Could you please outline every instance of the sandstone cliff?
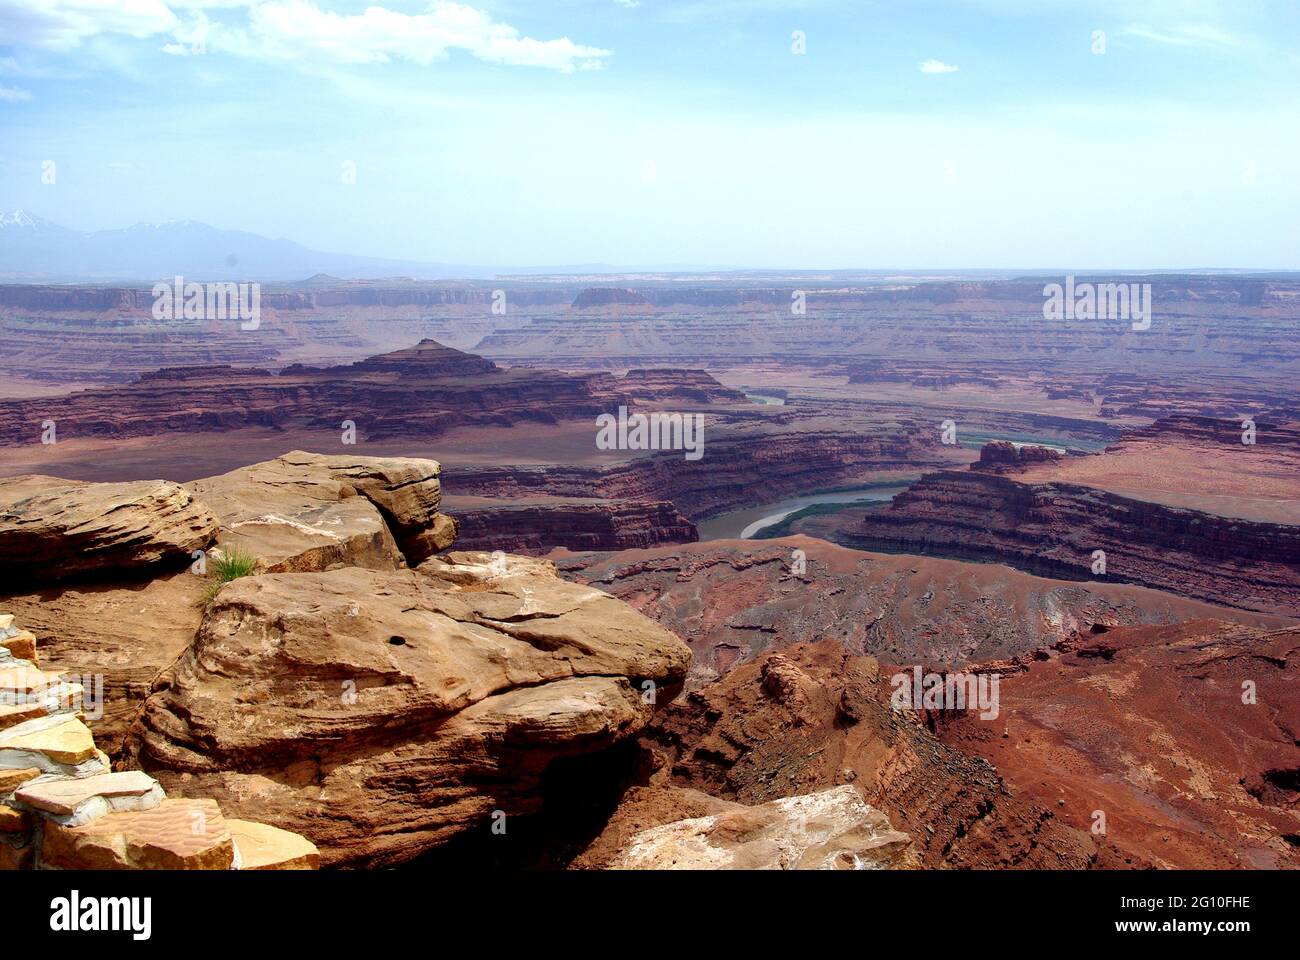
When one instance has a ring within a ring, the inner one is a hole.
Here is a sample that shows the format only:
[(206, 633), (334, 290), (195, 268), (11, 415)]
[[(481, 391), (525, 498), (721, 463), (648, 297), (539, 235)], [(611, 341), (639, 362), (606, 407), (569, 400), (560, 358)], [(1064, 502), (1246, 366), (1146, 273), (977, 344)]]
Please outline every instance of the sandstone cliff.
[[(1138, 584), (1224, 605), (1292, 616), (1300, 615), (1300, 525), (1258, 522), (1165, 505), (1080, 484), (1023, 480), (1016, 476), (976, 471), (944, 471), (926, 476), (895, 498), (890, 508), (867, 513), (857, 526), (842, 530), (843, 541), (856, 546), (1008, 563), (1047, 576)], [(1097, 549), (1105, 553), (1105, 572), (1092, 573)]]

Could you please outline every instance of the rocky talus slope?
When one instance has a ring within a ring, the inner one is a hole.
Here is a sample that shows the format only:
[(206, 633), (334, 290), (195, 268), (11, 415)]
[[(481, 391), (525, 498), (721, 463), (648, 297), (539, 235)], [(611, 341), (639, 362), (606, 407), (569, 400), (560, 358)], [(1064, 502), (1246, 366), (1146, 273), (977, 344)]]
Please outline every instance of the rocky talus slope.
[(213, 800), (169, 797), (155, 779), (139, 771), (111, 772), (109, 758), (98, 748), (81, 712), (84, 688), (61, 673), (40, 669), (35, 636), (16, 627), (12, 613), (0, 615), (0, 870), (35, 868), (78, 869), (258, 870), (315, 869), (321, 864), (317, 847), (302, 836), (267, 824), (227, 817)]
[(786, 820), (785, 837), (805, 835), (803, 828), (792, 825), (801, 804), (856, 809), (860, 815), (852, 831), (861, 843), (834, 842), (834, 856), (823, 856), (818, 842), (809, 842), (816, 866), (843, 866), (859, 858), (858, 866), (1082, 868), (1125, 865), (1112, 849), (1059, 820), (1053, 812), (1001, 778), (992, 764), (940, 742), (913, 711), (893, 711), (875, 658), (855, 656), (834, 641), (790, 647), (734, 669), (719, 681), (682, 697), (657, 716), (643, 736), (650, 772), (623, 794), (603, 829), (571, 865), (582, 868), (734, 862), (762, 865), (770, 859), (802, 860), (804, 850), (760, 843), (773, 820)]
[(1122, 627), (1075, 637), (1013, 665), (1003, 665), (999, 715), (990, 721), (955, 711), (936, 718), (937, 735), (949, 745), (995, 764), (1000, 775), (1076, 829), (1099, 833), (1130, 862), (1164, 868), (1300, 868), (1300, 642), (1298, 628), (1263, 630), (1202, 619), (1160, 626)]
[(939, 558), (863, 552), (801, 535), (766, 541), (716, 541), (611, 552), (552, 555), (563, 574), (611, 593), (680, 635), (693, 650), (689, 689), (711, 682), (737, 665), (795, 643), (834, 639), (851, 651), (898, 663), (923, 663), (946, 668), (1022, 656), (1097, 627), (1169, 623), (1198, 618), (1214, 618), (1265, 627), (1285, 626), (1287, 618), (1234, 610), (1132, 585), (1047, 579), (995, 564), (975, 564)]

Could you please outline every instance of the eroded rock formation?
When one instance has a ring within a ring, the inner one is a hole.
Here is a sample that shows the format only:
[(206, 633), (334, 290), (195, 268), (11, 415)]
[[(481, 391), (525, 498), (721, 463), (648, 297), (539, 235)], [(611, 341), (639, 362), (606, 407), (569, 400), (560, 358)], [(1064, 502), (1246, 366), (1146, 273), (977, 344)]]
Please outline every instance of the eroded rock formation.
[(547, 562), (456, 552), (412, 570), (384, 572), (347, 568), (323, 573), (267, 575), (228, 584), (209, 609), (193, 645), (160, 678), (128, 740), (127, 757), (177, 794), (218, 798), (227, 810), (301, 831), (320, 847), (327, 863), (374, 866), (405, 861), (467, 829), (489, 830), (492, 813), (518, 814), (535, 806), (538, 777), (553, 758), (610, 746), (642, 729), (659, 697), (670, 698), (684, 677), (690, 652), (673, 634), (598, 590), (560, 580)]
[(149, 570), (191, 562), (191, 552), (208, 546), (216, 535), (217, 521), (210, 511), (178, 485), (164, 480), (114, 484), (93, 484), (42, 476), (24, 476), (0, 480), (0, 575), (14, 581), (57, 581), (106, 570), (122, 580)]

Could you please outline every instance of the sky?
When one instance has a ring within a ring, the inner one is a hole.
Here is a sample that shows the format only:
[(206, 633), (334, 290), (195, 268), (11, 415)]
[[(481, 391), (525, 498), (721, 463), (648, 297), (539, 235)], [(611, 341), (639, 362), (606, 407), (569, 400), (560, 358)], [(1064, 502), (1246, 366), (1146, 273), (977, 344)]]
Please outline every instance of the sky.
[(1053, 269), (1300, 268), (1300, 3), (1289, 0), (519, 0), (331, 2), (327, 0), (0, 0), (0, 210), (21, 208), (77, 230), (107, 229), (170, 219), (190, 219), (352, 254), (457, 264), (703, 265), (761, 268), (1048, 268)]

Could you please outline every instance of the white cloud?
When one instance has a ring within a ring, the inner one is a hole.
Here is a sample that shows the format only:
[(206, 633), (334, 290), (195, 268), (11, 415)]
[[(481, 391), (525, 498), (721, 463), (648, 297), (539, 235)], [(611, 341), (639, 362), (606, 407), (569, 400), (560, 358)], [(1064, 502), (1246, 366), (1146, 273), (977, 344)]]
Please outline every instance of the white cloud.
[(178, 20), (165, 0), (6, 0), (0, 7), (0, 45), (24, 45), (59, 51), (71, 50), (86, 40), (102, 34), (119, 34), (141, 39), (167, 32), (177, 26)]
[(250, 12), (250, 26), (245, 37), (232, 37), (233, 43), (251, 43), (246, 53), (286, 59), (325, 57), (342, 63), (363, 64), (405, 60), (425, 65), (447, 56), (450, 50), (463, 50), (482, 61), (557, 69), (564, 72), (598, 66), (610, 51), (574, 43), (567, 38), (545, 41), (519, 35), (517, 28), (498, 22), (481, 10), (449, 0), (435, 0), (424, 13), (411, 15), (372, 5), (358, 15), (341, 15), (322, 10), (309, 0), (273, 0), (256, 5)]
[[(422, 13), (409, 14), (373, 4), (354, 15), (331, 13), (310, 0), (5, 0), (0, 7), (0, 45), (28, 45), (58, 51), (73, 50), (85, 40), (107, 33), (137, 38), (166, 37), (163, 51), (177, 55), (191, 52), (197, 39), (204, 38), (207, 49), (264, 59), (330, 61), (347, 64), (366, 64), (405, 61), (427, 65), (457, 49), (486, 62), (547, 68), (567, 72), (600, 67), (611, 51), (575, 43), (566, 37), (546, 41), (524, 36), (515, 28), (474, 7), (451, 0), (433, 0)], [(221, 9), (225, 12), (247, 6), (246, 23), (210, 22), (203, 11)]]
[(32, 94), (28, 91), (17, 88), (0, 85), (0, 101), (5, 102), (9, 102), (28, 101), (32, 99)]
[(957, 72), (959, 68), (955, 65), (949, 64), (936, 59), (928, 59), (919, 63), (919, 68), (922, 73), (931, 74), (940, 74)]
[(1158, 30), (1142, 24), (1132, 24), (1123, 29), (1122, 34), (1172, 46), (1220, 47), (1238, 47), (1243, 45), (1243, 41), (1236, 37), (1211, 25), (1203, 24), (1181, 24), (1162, 30)]

